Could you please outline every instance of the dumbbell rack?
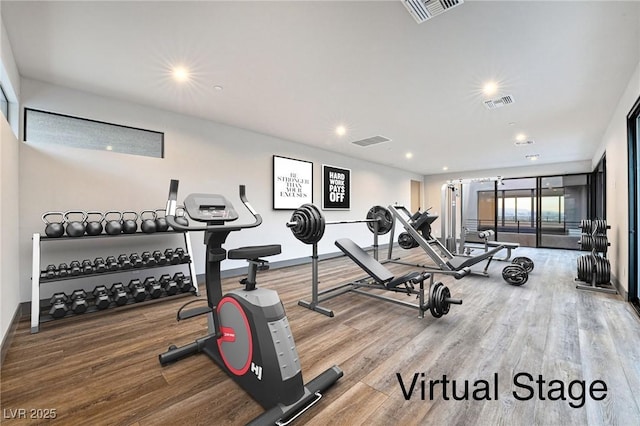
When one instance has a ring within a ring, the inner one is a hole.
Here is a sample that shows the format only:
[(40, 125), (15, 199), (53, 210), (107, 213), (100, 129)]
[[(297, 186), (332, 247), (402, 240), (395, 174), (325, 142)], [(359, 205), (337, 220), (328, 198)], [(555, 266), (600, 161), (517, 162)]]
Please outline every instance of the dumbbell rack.
[[(40, 329), (40, 324), (53, 320), (49, 315), (41, 315), (41, 310), (49, 305), (49, 302), (40, 300), (40, 288), (41, 284), (77, 279), (87, 278), (132, 272), (138, 270), (163, 268), (182, 265), (180, 264), (170, 264), (150, 266), (146, 266), (124, 270), (106, 271), (91, 274), (60, 277), (41, 280), (40, 276), (41, 266), (40, 268), (42, 243), (64, 240), (82, 240), (108, 238), (108, 239), (141, 236), (158, 236), (172, 234), (181, 234), (184, 239), (185, 254), (189, 255), (191, 259), (188, 264), (190, 277), (194, 291), (187, 293), (181, 293), (156, 299), (150, 298), (142, 302), (135, 302), (131, 299), (123, 306), (141, 305), (165, 299), (183, 296), (191, 294), (200, 295), (200, 291), (196, 275), (189, 232), (168, 231), (150, 234), (140, 232), (129, 234), (108, 235), (104, 234), (94, 236), (50, 238), (37, 233), (32, 235), (32, 249), (33, 253), (32, 268), (31, 325), (31, 333), (38, 333)], [(102, 311), (91, 306), (86, 313)]]
[(595, 219), (597, 220), (581, 220), (581, 227), (582, 232), (579, 244), (582, 251), (590, 251), (590, 253), (579, 257), (577, 261), (577, 276), (576, 281), (589, 283), (587, 284), (577, 284), (576, 289), (596, 291), (611, 294), (617, 294), (616, 289), (612, 285), (610, 281), (610, 261), (605, 257), (610, 245), (606, 235), (607, 231), (610, 227), (605, 220)]

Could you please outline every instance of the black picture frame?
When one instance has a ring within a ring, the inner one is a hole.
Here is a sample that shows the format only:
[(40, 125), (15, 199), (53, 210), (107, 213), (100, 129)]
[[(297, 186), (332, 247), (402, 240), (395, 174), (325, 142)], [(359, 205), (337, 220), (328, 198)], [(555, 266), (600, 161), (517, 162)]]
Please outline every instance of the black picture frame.
[(322, 164), (322, 210), (350, 210), (351, 192), (351, 169)]

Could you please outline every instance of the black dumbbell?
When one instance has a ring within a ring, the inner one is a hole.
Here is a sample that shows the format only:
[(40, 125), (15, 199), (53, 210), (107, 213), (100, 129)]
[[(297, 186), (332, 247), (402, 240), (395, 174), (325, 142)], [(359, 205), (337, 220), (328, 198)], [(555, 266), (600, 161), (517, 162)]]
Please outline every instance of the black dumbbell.
[(105, 261), (107, 270), (111, 271), (115, 271), (119, 269), (120, 267), (115, 257), (113, 256), (108, 256)]
[(162, 288), (160, 284), (156, 281), (154, 277), (147, 277), (144, 282), (144, 285), (147, 291), (153, 299), (160, 297), (162, 294)]
[(167, 248), (164, 253), (165, 256), (167, 260), (170, 264), (179, 264), (180, 262), (180, 257), (173, 249), (169, 248)]
[(177, 284), (181, 292), (187, 292), (191, 290), (192, 289), (192, 285), (191, 278), (189, 277), (185, 277), (183, 273), (182, 272), (178, 272), (174, 274), (173, 279)]
[(132, 253), (129, 258), (130, 261), (132, 266), (136, 268), (141, 267), (143, 266), (143, 262), (140, 256), (136, 253)]
[(145, 300), (147, 295), (146, 291), (144, 286), (139, 279), (134, 279), (130, 281), (128, 286), (129, 292), (136, 302), (140, 302)]
[(160, 265), (164, 265), (168, 263), (168, 261), (166, 257), (161, 251), (157, 250), (156, 249), (153, 253), (153, 256), (156, 261), (157, 264)]
[(110, 304), (110, 300), (109, 293), (106, 286), (102, 285), (98, 285), (100, 286), (95, 287), (92, 293), (94, 297), (94, 303), (97, 308), (101, 310), (108, 308)]
[(96, 273), (101, 273), (107, 271), (107, 266), (103, 258), (101, 257), (96, 257), (94, 260), (94, 269)]
[(88, 305), (86, 299), (87, 295), (85, 291), (81, 289), (82, 290), (76, 290), (71, 294), (70, 298), (72, 302), (71, 305), (71, 310), (76, 314), (80, 314), (86, 312)]
[(86, 259), (82, 261), (82, 266), (81, 270), (83, 274), (90, 274), (94, 272), (93, 263), (88, 259)]
[(175, 295), (179, 290), (177, 282), (171, 278), (172, 277), (168, 274), (164, 274), (160, 277), (159, 281), (162, 287), (168, 296), (169, 295)]
[[(49, 279), (55, 279), (58, 274), (58, 272), (56, 266), (52, 264), (49, 264), (43, 272), (44, 274), (44, 278)], [(41, 276), (42, 278), (42, 273)]]
[(127, 254), (122, 254), (118, 256), (118, 261), (121, 269), (125, 270), (130, 269), (133, 267), (130, 260), (129, 259), (126, 255)]
[(65, 303), (69, 300), (65, 293), (55, 293), (50, 300), (51, 307), (49, 311), (49, 315), (56, 319), (62, 318), (66, 315), (68, 311), (68, 307)]
[(69, 266), (68, 271), (70, 275), (75, 276), (80, 275), (81, 271), (81, 266), (79, 261), (75, 260), (71, 262), (70, 262)]
[(155, 259), (151, 254), (149, 251), (144, 251), (141, 255), (143, 266), (147, 267), (151, 267), (156, 266), (157, 263)]
[(68, 265), (65, 263), (60, 263), (58, 267), (58, 276), (62, 278), (68, 276), (69, 274), (68, 269)]
[(121, 306), (127, 304), (128, 298), (127, 291), (122, 283), (118, 282), (113, 284), (110, 290), (113, 301), (115, 302), (117, 306)]
[(189, 263), (191, 259), (190, 255), (187, 252), (186, 254), (183, 248), (176, 248), (175, 252), (177, 253), (180, 258), (180, 262), (183, 263)]

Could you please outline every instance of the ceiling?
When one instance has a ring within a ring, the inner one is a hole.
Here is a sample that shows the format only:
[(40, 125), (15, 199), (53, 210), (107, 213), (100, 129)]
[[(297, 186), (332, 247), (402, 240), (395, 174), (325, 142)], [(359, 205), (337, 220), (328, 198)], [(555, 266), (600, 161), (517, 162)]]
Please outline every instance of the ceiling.
[[(448, 172), (531, 165), (526, 155), (539, 154), (538, 164), (590, 160), (598, 147), (615, 108), (640, 59), (640, 2), (608, 1), (469, 1), (418, 25), (399, 1), (151, 2), (30, 2), (1, 0), (1, 13), (21, 76), (227, 124), (423, 174)], [(493, 79), (500, 84), (495, 96), (511, 95), (515, 103), (489, 111), (484, 105), (483, 85)], [(171, 67), (182, 64), (191, 71), (186, 84), (171, 79)], [(368, 147), (355, 146), (350, 142), (379, 135), (392, 141)], [(517, 146), (513, 143), (518, 132), (535, 141), (533, 145)], [(347, 133), (339, 137), (334, 129), (342, 123)]]

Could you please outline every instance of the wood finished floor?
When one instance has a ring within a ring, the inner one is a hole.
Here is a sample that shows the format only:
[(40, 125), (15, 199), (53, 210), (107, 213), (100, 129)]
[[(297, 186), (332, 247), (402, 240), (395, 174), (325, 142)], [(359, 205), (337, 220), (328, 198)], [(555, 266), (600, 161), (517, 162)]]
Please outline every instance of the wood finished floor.
[[(499, 275), (504, 263), (495, 261), (490, 268), (491, 278), (471, 276), (458, 281), (441, 278), (464, 303), (442, 318), (417, 318), (418, 311), (355, 294), (347, 294), (324, 303), (337, 313), (333, 319), (297, 306), (297, 301), (310, 295), (310, 264), (260, 273), (259, 285), (279, 291), (293, 331), (306, 382), (335, 363), (344, 370), (344, 375), (319, 403), (298, 420), (297, 424), (322, 425), (414, 425), (623, 425), (640, 424), (640, 321), (629, 305), (618, 296), (576, 290), (574, 279), (577, 252), (521, 248), (515, 253), (533, 258), (536, 266), (526, 286), (509, 287)], [(194, 356), (163, 368), (156, 357), (172, 343), (182, 345), (206, 333), (205, 318), (175, 323), (176, 310), (188, 297), (133, 309), (116, 310), (44, 324), (38, 334), (30, 335), (28, 319), (21, 321), (1, 370), (2, 424), (129, 425), (177, 425), (243, 424), (262, 412), (261, 408), (203, 355)], [(571, 408), (568, 401), (518, 401), (514, 396), (513, 375), (522, 372), (565, 381), (602, 379), (608, 386), (608, 396), (602, 401), (587, 400), (582, 408)], [(447, 377), (458, 382), (482, 379), (493, 382), (494, 373), (498, 373), (498, 401), (444, 401), (440, 390), (430, 399), (421, 400), (419, 392), (405, 401), (395, 373), (410, 381), (414, 373), (425, 373), (427, 380)], [(359, 269), (346, 258), (321, 262), (320, 277), (322, 288), (362, 275)], [(10, 420), (10, 409), (56, 409), (56, 420)], [(405, 260), (426, 262), (426, 256), (418, 249), (402, 253)], [(388, 268), (398, 274), (414, 268), (389, 263)], [(237, 277), (223, 281), (226, 290), (237, 287)]]

